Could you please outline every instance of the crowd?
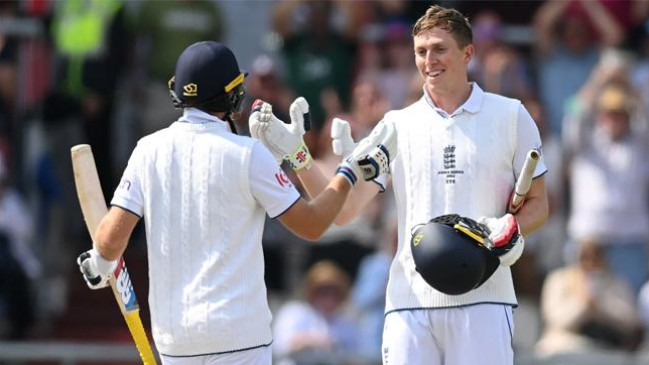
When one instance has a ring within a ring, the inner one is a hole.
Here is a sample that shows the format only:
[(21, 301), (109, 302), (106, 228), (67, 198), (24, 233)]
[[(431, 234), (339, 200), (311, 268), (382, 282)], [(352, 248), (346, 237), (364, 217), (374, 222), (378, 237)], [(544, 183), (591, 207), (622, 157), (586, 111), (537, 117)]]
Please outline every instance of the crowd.
[[(50, 321), (65, 310), (62, 286), (78, 278), (68, 264), (89, 245), (70, 175), (69, 147), (80, 142), (92, 145), (106, 196), (111, 198), (130, 151), (140, 137), (168, 125), (180, 115), (169, 99), (167, 85), (177, 57), (187, 45), (200, 40), (232, 41), (232, 49), (247, 49), (252, 56), (240, 62), (248, 72), (244, 110), (236, 121), (239, 134), (247, 134), (250, 105), (256, 97), (271, 103), (278, 118), (288, 120), (289, 105), (298, 96), (305, 96), (311, 107), (312, 129), (304, 137), (320, 169), (332, 176), (341, 158), (332, 152), (329, 130), (334, 116), (350, 121), (354, 141), (366, 136), (387, 111), (401, 108), (422, 97), (422, 82), (415, 67), (411, 33), (413, 23), (430, 4), (417, 1), (318, 1), (278, 0), (257, 9), (254, 2), (172, 1), (69, 0), (64, 1), (0, 1), (0, 335), (4, 338), (30, 338), (37, 316)], [(544, 354), (598, 350), (633, 352), (649, 349), (649, 161), (649, 0), (552, 0), (512, 4), (456, 0), (440, 2), (463, 11), (471, 21), (476, 54), (469, 65), (470, 77), (484, 90), (521, 100), (540, 128), (551, 217), (542, 229), (527, 238), (526, 251), (512, 270), (519, 306), (515, 311), (514, 348)], [(348, 226), (333, 226), (317, 244), (302, 242), (274, 220), (267, 219), (264, 237), (267, 283), (273, 305), (276, 356), (287, 363), (307, 363), (319, 352), (357, 353), (370, 358), (379, 356), (388, 270), (396, 246), (394, 202), (390, 188)], [(245, 8), (251, 17), (266, 16), (265, 23), (227, 20), (236, 7)], [(248, 32), (258, 32), (256, 44), (234, 44)]]

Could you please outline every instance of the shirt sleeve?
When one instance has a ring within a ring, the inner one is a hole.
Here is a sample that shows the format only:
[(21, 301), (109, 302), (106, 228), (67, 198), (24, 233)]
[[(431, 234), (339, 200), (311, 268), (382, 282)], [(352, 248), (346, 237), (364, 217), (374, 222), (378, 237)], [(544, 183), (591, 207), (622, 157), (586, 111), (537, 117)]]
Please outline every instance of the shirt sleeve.
[(142, 165), (142, 160), (140, 152), (140, 147), (138, 144), (132, 153), (127, 166), (111, 201), (111, 205), (120, 207), (133, 213), (142, 219), (143, 214), (144, 203), (141, 179)]
[(534, 172), (534, 178), (538, 177), (544, 174), (548, 171), (544, 161), (544, 157), (542, 151), (542, 143), (538, 129), (534, 121), (529, 113), (522, 104), (519, 107), (517, 122), (517, 130), (518, 132), (516, 149), (513, 162), (515, 173), (517, 180), (521, 172), (528, 152), (533, 149), (540, 153), (541, 157)]
[(275, 218), (286, 211), (300, 199), (300, 195), (296, 188), (275, 160), (269, 151), (260, 143), (256, 143), (253, 148), (250, 167), (250, 183), (253, 196), (266, 211), (271, 218)]

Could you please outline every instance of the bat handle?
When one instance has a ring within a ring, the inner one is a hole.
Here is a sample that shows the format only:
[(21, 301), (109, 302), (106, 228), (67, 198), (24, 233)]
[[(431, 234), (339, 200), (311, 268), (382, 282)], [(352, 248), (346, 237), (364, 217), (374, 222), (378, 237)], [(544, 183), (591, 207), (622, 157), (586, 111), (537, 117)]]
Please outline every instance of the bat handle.
[(524, 201), (525, 195), (520, 195), (515, 191), (514, 190), (513, 195), (508, 209), (509, 213), (514, 214), (518, 212), (518, 211), (522, 206)]

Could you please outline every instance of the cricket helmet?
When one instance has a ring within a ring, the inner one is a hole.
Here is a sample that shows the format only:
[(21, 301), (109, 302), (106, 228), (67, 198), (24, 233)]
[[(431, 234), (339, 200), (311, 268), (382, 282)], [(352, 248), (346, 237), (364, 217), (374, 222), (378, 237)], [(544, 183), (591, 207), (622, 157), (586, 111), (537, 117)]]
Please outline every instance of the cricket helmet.
[(429, 285), (440, 292), (451, 295), (458, 295), (463, 294), (478, 287), (488, 279), (499, 266), (499, 259), (484, 246), (484, 239), (488, 236), (488, 232), (484, 226), (470, 219), (456, 215), (445, 215), (433, 219), (426, 223), (413, 227), (410, 246), (416, 270)]
[(240, 70), (235, 56), (227, 46), (215, 41), (201, 41), (188, 46), (179, 57), (176, 64), (174, 76), (170, 79), (168, 85), (173, 103), (176, 108), (193, 107), (209, 112), (224, 112), (228, 114), (240, 111), (241, 103), (245, 93), (243, 83), (247, 73)]

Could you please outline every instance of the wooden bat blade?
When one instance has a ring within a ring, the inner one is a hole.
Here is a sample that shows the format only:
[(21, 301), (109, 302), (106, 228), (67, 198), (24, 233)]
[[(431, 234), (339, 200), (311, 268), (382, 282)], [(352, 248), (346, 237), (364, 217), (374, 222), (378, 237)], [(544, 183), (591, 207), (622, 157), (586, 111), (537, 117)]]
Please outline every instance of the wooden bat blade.
[(101, 219), (107, 214), (107, 205), (101, 187), (96, 166), (94, 161), (94, 157), (90, 146), (85, 144), (73, 146), (71, 150), (72, 163), (74, 174), (75, 184), (79, 201), (87, 228), (92, 239)]
[(530, 150), (528, 153), (518, 180), (516, 181), (514, 193), (512, 196), (512, 201), (510, 202), (509, 211), (513, 213), (517, 212), (522, 205), (525, 196), (529, 190), (534, 176), (534, 172), (540, 158), (539, 152), (535, 150)]
[[(75, 183), (80, 204), (88, 232), (93, 239), (100, 222), (108, 211), (106, 203), (101, 187), (91, 147), (85, 143), (71, 148), (71, 154)], [(139, 305), (136, 298), (134, 289), (127, 271), (124, 260), (120, 258), (117, 267), (110, 279), (110, 285), (122, 313), (144, 364), (157, 364), (143, 326), (139, 314)]]

